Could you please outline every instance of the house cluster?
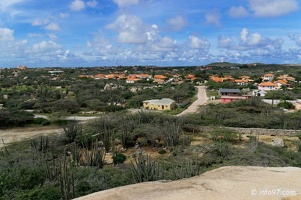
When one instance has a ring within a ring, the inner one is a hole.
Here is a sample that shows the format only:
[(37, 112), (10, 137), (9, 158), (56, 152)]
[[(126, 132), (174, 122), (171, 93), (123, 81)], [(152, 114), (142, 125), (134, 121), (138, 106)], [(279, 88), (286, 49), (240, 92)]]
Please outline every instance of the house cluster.
[(288, 75), (283, 75), (276, 78), (275, 78), (274, 74), (273, 74), (269, 73), (271, 74), (266, 74), (262, 77), (262, 81), (259, 85), (258, 83), (258, 89), (259, 91), (263, 91), (278, 90), (283, 88), (284, 87), (291, 88), (292, 84), (295, 80), (295, 78)]
[(221, 77), (214, 75), (210, 76), (209, 78), (215, 82), (221, 83), (224, 82), (232, 82), (237, 84), (238, 85), (249, 85), (247, 84), (252, 83), (255, 81), (249, 78), (251, 77), (247, 76), (241, 76), (237, 79), (236, 79), (231, 76), (225, 76)]
[(285, 88), (291, 89), (292, 85), (292, 84), (295, 80), (295, 78), (291, 76), (287, 75), (282, 75), (278, 77), (271, 73), (267, 73), (269, 74), (266, 74), (261, 77), (262, 81), (262, 82), (258, 84), (253, 82), (255, 81), (248, 76), (241, 76), (237, 79), (236, 79), (231, 76), (225, 76), (221, 77), (214, 75), (210, 76), (210, 79), (214, 81), (215, 82), (221, 83), (226, 82), (231, 82), (241, 86), (252, 84), (256, 86), (257, 86), (257, 90), (253, 90), (253, 96), (265, 96), (266, 92), (272, 90), (279, 90)]
[(147, 74), (143, 73), (137, 74), (131, 74), (127, 75), (124, 73), (113, 73), (109, 74), (105, 74), (87, 75), (79, 75), (79, 78), (86, 78), (98, 80), (103, 79), (108, 79), (125, 80), (126, 83), (131, 84), (141, 81), (151, 81), (158, 84), (172, 83), (177, 84), (182, 83), (183, 80), (194, 81), (196, 78), (194, 74), (189, 74), (185, 76), (183, 76), (179, 74), (171, 74), (163, 75), (159, 74), (154, 76)]

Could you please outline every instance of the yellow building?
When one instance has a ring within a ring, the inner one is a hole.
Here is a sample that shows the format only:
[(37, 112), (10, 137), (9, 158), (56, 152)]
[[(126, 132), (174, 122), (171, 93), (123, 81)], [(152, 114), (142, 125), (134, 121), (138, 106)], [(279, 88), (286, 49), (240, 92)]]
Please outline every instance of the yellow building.
[(168, 98), (164, 98), (159, 100), (160, 99), (149, 100), (143, 101), (143, 106), (145, 109), (154, 110), (171, 110), (175, 108), (176, 104), (174, 100)]

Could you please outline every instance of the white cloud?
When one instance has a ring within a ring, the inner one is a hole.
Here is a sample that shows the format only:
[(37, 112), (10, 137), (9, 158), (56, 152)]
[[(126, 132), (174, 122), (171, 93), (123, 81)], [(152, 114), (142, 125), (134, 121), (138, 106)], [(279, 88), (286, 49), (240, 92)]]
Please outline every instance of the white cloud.
[(234, 42), (232, 38), (228, 37), (221, 36), (219, 37), (218, 38), (218, 47), (221, 48), (231, 48), (234, 44)]
[[(164, 38), (160, 38), (160, 40), (156, 42), (151, 43), (147, 44), (150, 45), (151, 49), (149, 50), (156, 51), (173, 51), (173, 49), (177, 44), (177, 42), (171, 38), (169, 37), (162, 37)], [(147, 46), (146, 47), (147, 49)]]
[(295, 39), (297, 45), (300, 46), (301, 46), (301, 35), (299, 36)]
[(28, 2), (30, 0), (1, 0), (0, 3), (0, 8), (1, 14), (3, 13), (7, 13), (11, 16), (14, 16), (20, 14), (18, 13), (22, 13), (22, 11), (17, 8), (18, 3), (19, 4)]
[(206, 49), (210, 47), (210, 44), (208, 40), (206, 39), (201, 39), (195, 36), (190, 36), (189, 39), (189, 44), (190, 48), (197, 49)]
[(259, 17), (275, 17), (287, 14), (298, 10), (298, 2), (295, 0), (249, 0), (249, 2), (250, 10), (254, 12), (254, 16)]
[(14, 39), (14, 35), (13, 37), (14, 33), (14, 30), (13, 30), (6, 28), (0, 28), (0, 41), (5, 41), (5, 42), (9, 41), (13, 41)]
[(40, 20), (42, 19), (36, 19), (32, 21), (32, 26), (41, 26), (46, 24), (50, 21), (48, 19)]
[(296, 38), (296, 37), (294, 33), (290, 33), (288, 36), (291, 40), (295, 40)]
[(0, 8), (2, 9), (6, 9), (16, 4), (28, 1), (29, 0), (1, 0), (0, 3)]
[(81, 0), (73, 0), (70, 5), (71, 10), (75, 11), (79, 11), (85, 9), (86, 5), (84, 4), (86, 3)]
[(250, 35), (249, 36), (248, 29), (244, 28), (243, 28), (240, 35), (240, 38), (243, 43), (247, 45), (253, 46), (257, 45), (261, 43), (262, 39), (261, 35), (258, 33), (254, 33)]
[(249, 15), (248, 11), (242, 6), (234, 7), (236, 6), (232, 7), (229, 10), (229, 15), (234, 18), (240, 18), (245, 17)]
[(114, 23), (107, 25), (107, 28), (114, 29), (119, 32), (118, 38), (119, 42), (124, 43), (137, 43), (135, 44), (147, 42), (146, 41), (147, 39), (146, 28), (141, 19), (136, 16), (122, 15), (117, 18), (117, 19)]
[(118, 7), (127, 7), (133, 5), (135, 5), (139, 3), (139, 0), (114, 0), (112, 1), (118, 5)]
[(41, 38), (44, 36), (42, 34), (34, 33), (30, 33), (29, 32), (28, 37), (35, 38)]
[(171, 26), (173, 30), (178, 31), (180, 31), (184, 26), (185, 28), (186, 22), (186, 20), (181, 16), (177, 16), (173, 18), (168, 20), (167, 23)]
[(240, 39), (244, 42), (248, 41), (247, 40), (248, 33), (248, 29), (244, 28), (243, 28), (240, 35)]
[(60, 18), (64, 19), (69, 17), (69, 14), (67, 13), (61, 13), (59, 14)]
[(52, 40), (56, 40), (57, 38), (57, 36), (56, 35), (51, 33), (52, 34), (48, 34), (49, 38)]
[(48, 24), (45, 28), (47, 30), (55, 31), (59, 31), (61, 29), (59, 25), (56, 23), (52, 23)]
[(95, 8), (97, 6), (98, 2), (95, 0), (91, 0), (93, 1), (89, 1), (86, 3), (88, 7)]
[(35, 44), (34, 44), (32, 48), (33, 52), (38, 53), (42, 53), (50, 51), (55, 51), (59, 49), (61, 49), (61, 45), (58, 44), (52, 41), (42, 41), (42, 42)]
[(220, 15), (218, 11), (214, 10), (210, 12), (208, 12), (205, 16), (205, 22), (208, 24), (212, 24), (219, 27), (220, 25), (221, 27), (220, 20)]
[(290, 33), (288, 36), (291, 40), (296, 41), (294, 42), (298, 45), (297, 46), (301, 47), (301, 35), (298, 36), (293, 33)]

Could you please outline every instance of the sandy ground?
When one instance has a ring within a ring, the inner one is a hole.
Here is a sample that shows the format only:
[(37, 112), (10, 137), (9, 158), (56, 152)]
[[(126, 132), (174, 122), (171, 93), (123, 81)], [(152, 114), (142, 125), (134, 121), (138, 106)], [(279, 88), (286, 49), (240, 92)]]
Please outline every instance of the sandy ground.
[(198, 110), (199, 106), (205, 104), (208, 99), (206, 92), (206, 87), (204, 86), (197, 86), (198, 91), (197, 96), (197, 100), (192, 103), (188, 108), (181, 113), (176, 116), (186, 115), (184, 114), (194, 113)]
[(77, 200), (254, 200), (301, 200), (301, 169), (291, 167), (279, 168), (249, 167), (229, 166), (207, 172), (199, 176), (188, 179), (169, 182), (164, 182), (160, 181), (143, 183), (120, 187), (91, 194), (83, 197), (77, 198)]
[(0, 129), (0, 140), (1, 140), (0, 144), (0, 148), (4, 146), (3, 141), (2, 143), (2, 139), (6, 145), (7, 144), (19, 141), (36, 137), (40, 135), (58, 134), (63, 132), (63, 129), (61, 128), (49, 127), (26, 127), (24, 128), (3, 129)]
[[(15, 142), (36, 137), (40, 135), (59, 134), (63, 132), (63, 128), (53, 127), (26, 127), (22, 128), (2, 129), (0, 129), (0, 148), (4, 146), (3, 142), (3, 140), (5, 144), (9, 144)], [(97, 118), (97, 116), (69, 116), (64, 119), (71, 120), (81, 121), (80, 122), (80, 123), (84, 123), (89, 120), (91, 120)], [(49, 118), (46, 115), (35, 115), (35, 117)]]

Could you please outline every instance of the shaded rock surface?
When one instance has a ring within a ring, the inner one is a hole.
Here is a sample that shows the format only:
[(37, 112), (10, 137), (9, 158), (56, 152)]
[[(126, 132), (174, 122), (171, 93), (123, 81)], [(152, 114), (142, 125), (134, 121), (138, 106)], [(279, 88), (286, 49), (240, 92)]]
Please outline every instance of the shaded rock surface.
[(83, 197), (77, 198), (77, 200), (203, 200), (223, 200), (227, 199), (236, 200), (247, 200), (251, 199), (260, 200), (301, 200), (301, 168), (289, 167), (280, 168), (264, 167), (254, 167), (228, 166), (209, 171), (199, 176), (187, 179), (169, 182), (165, 181), (148, 182), (120, 187), (107, 190), (91, 194)]

